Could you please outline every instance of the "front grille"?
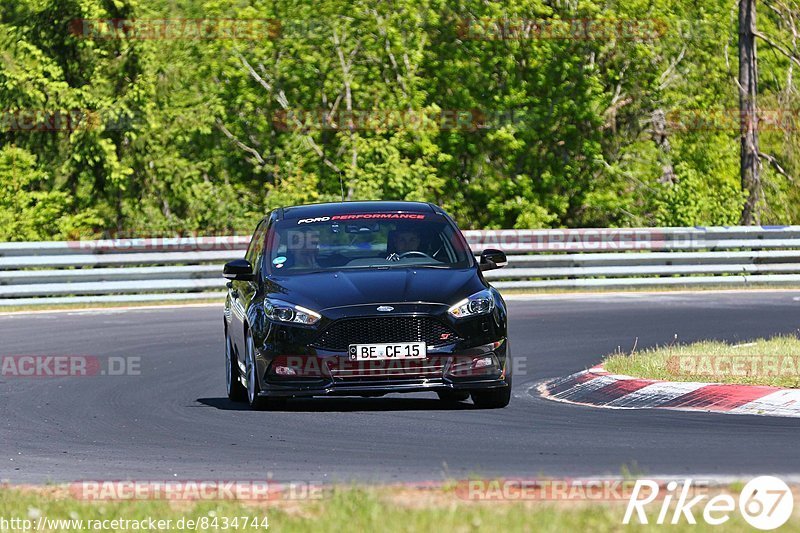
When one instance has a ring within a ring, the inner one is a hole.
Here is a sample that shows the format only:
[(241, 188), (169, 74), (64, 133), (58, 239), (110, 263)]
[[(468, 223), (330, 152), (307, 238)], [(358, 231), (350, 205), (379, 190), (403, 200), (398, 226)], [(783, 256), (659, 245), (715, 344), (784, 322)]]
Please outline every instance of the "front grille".
[(320, 348), (333, 351), (346, 351), (350, 344), (364, 344), (410, 342), (425, 342), (428, 347), (436, 347), (450, 344), (457, 340), (456, 334), (448, 327), (432, 317), (375, 317), (373, 318), (343, 319), (334, 322), (319, 335), (314, 345)]

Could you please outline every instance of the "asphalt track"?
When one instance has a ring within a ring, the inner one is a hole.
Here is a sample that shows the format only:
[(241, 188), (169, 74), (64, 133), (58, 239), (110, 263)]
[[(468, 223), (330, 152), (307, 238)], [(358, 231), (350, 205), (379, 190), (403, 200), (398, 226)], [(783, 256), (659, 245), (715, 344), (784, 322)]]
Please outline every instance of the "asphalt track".
[(14, 483), (105, 479), (170, 480), (266, 479), (323, 482), (363, 481), (376, 482), (437, 480), (470, 475), (533, 477), (541, 475), (594, 477), (621, 474), (625, 469), (642, 475), (745, 476), (758, 474), (799, 475), (800, 419), (638, 410), (608, 410), (558, 403), (538, 398), (531, 391), (536, 382), (583, 369), (617, 348), (643, 347), (671, 342), (676, 334), (681, 342), (709, 338), (742, 341), (771, 334), (796, 332), (800, 326), (800, 291), (766, 292), (561, 296), (509, 301), (512, 349), (518, 365), (511, 406), (502, 410), (476, 410), (469, 402), (454, 408), (443, 405), (431, 394), (398, 395), (372, 399), (350, 398), (296, 400), (281, 412), (255, 412), (224, 398), (221, 307), (85, 311), (0, 316), (0, 355), (39, 354), (141, 357), (141, 375), (44, 378), (0, 377), (0, 479)]

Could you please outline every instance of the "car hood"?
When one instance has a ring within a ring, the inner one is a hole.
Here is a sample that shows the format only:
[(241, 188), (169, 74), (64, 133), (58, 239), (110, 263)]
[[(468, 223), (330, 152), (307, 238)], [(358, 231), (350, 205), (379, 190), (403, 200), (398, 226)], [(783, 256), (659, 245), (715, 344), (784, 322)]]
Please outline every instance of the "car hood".
[(419, 302), (451, 305), (472, 294), (485, 288), (475, 269), (414, 268), (339, 270), (282, 277), (269, 277), (267, 289), (268, 296), (282, 299), (320, 311), (332, 308), (366, 304), (386, 304), (410, 302)]

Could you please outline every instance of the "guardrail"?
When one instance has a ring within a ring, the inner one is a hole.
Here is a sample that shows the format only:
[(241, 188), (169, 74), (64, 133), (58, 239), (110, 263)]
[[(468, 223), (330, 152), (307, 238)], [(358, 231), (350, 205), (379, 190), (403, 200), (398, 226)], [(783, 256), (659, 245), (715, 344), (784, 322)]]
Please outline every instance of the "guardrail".
[[(770, 284), (800, 284), (800, 226), (740, 227), (465, 231), (464, 235), (476, 253), (486, 248), (499, 248), (509, 253), (509, 265), (505, 269), (486, 272), (486, 276), (498, 289), (561, 289), (603, 287), (614, 288), (637, 287)], [(0, 306), (41, 304), (181, 300), (222, 298), (225, 280), (221, 276), (221, 264), (242, 256), (249, 242), (250, 236), (119, 239), (89, 241), (0, 243)]]

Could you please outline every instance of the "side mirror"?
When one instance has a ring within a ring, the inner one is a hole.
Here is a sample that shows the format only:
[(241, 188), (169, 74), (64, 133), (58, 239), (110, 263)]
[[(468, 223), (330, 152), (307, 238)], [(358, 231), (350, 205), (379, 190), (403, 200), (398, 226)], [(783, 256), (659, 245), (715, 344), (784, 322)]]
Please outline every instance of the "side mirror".
[(505, 252), (495, 249), (486, 249), (481, 253), (479, 265), (480, 270), (485, 271), (501, 268), (506, 266), (508, 261)]
[(237, 259), (224, 264), (223, 277), (224, 277), (230, 280), (239, 281), (254, 281), (254, 276), (252, 266), (249, 261), (242, 259)]

